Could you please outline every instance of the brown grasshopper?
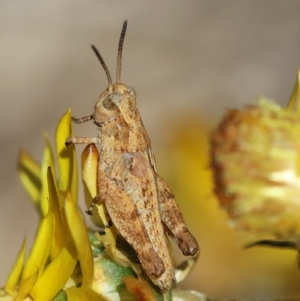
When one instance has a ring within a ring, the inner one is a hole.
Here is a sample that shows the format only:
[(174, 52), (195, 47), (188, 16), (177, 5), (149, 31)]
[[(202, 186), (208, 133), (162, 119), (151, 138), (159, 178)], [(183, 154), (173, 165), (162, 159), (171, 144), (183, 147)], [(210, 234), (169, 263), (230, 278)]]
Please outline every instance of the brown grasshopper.
[(199, 249), (198, 243), (189, 231), (185, 223), (174, 196), (169, 188), (163, 180), (156, 172), (156, 167), (149, 137), (145, 129), (139, 113), (136, 107), (136, 94), (135, 89), (120, 83), (123, 41), (126, 33), (127, 21), (124, 22), (119, 42), (118, 50), (116, 84), (113, 84), (107, 67), (98, 50), (93, 46), (92, 47), (106, 73), (109, 86), (100, 96), (94, 108), (94, 114), (80, 118), (72, 117), (72, 121), (79, 124), (91, 120), (100, 128), (98, 137), (89, 138), (85, 137), (68, 137), (65, 144), (85, 144), (92, 143), (99, 144), (99, 155), (97, 183), (98, 194), (94, 199), (87, 213), (91, 215), (93, 207), (97, 204), (104, 203), (111, 220), (119, 232), (124, 238), (135, 250), (145, 272), (154, 283), (164, 291), (168, 291), (174, 279), (174, 269), (171, 256), (166, 239), (166, 233), (174, 239), (184, 255), (195, 255)]

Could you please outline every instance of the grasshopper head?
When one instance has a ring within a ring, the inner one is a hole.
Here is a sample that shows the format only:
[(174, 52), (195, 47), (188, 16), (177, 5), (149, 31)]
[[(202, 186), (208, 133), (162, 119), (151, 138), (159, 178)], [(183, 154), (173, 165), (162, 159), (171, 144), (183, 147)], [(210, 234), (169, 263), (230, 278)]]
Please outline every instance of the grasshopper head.
[(122, 102), (126, 102), (126, 106), (133, 110), (136, 108), (136, 91), (132, 88), (123, 84), (117, 83), (108, 87), (100, 96), (94, 108), (94, 114), (93, 112), (94, 120), (95, 124), (100, 125), (104, 123), (109, 120), (116, 119), (114, 118), (122, 117), (122, 113), (119, 108), (122, 104)]

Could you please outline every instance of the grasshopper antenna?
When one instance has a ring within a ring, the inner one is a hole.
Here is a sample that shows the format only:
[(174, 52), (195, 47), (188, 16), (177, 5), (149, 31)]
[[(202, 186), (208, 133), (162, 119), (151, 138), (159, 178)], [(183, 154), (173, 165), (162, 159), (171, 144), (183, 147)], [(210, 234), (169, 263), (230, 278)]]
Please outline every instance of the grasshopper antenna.
[(125, 20), (123, 24), (123, 25), (119, 42), (118, 51), (117, 64), (116, 79), (116, 83), (120, 83), (121, 72), (122, 54), (124, 40), (126, 32), (127, 24), (127, 20)]
[(112, 81), (111, 76), (107, 67), (102, 57), (97, 49), (94, 45), (91, 45), (91, 47), (99, 60), (106, 74), (108, 81), (109, 86), (112, 86)]

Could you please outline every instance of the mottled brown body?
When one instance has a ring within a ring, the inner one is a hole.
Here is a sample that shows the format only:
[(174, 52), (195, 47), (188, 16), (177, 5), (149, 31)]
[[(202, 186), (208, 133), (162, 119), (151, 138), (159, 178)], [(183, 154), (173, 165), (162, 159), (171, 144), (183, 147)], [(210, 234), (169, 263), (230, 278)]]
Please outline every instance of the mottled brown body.
[(108, 71), (101, 57), (99, 58), (108, 76), (109, 86), (100, 96), (95, 106), (93, 115), (77, 119), (73, 118), (73, 121), (79, 123), (90, 120), (99, 126), (99, 136), (94, 138), (78, 137), (71, 137), (67, 138), (66, 144), (77, 143), (99, 143), (98, 184), (98, 195), (94, 200), (88, 213), (91, 213), (92, 206), (103, 202), (113, 223), (120, 233), (136, 252), (145, 272), (153, 282), (164, 291), (169, 290), (174, 279), (174, 269), (170, 252), (168, 246), (166, 234), (174, 238), (177, 242), (184, 255), (195, 255), (199, 248), (195, 239), (189, 232), (173, 195), (169, 188), (157, 174), (154, 158), (151, 148), (150, 140), (142, 122), (140, 115), (136, 107), (136, 94), (133, 88), (119, 83), (120, 71), (120, 58), (126, 26), (125, 20), (120, 40), (117, 73), (117, 83), (112, 84)]

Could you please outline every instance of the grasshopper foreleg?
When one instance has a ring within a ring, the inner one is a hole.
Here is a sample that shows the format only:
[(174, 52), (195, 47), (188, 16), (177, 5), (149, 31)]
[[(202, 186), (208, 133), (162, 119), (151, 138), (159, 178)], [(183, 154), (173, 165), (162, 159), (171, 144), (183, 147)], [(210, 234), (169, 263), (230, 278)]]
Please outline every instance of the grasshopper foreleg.
[(90, 116), (86, 116), (79, 118), (72, 117), (72, 122), (77, 124), (81, 124), (81, 123), (89, 121), (94, 119), (94, 116), (92, 115), (88, 115)]
[(100, 138), (98, 137), (77, 137), (71, 136), (67, 138), (65, 144), (67, 147), (72, 144), (87, 144), (91, 143), (100, 144)]
[(89, 215), (92, 215), (92, 211), (95, 206), (95, 205), (100, 204), (104, 202), (100, 195), (99, 195), (94, 198), (93, 199), (88, 210), (84, 211)]

